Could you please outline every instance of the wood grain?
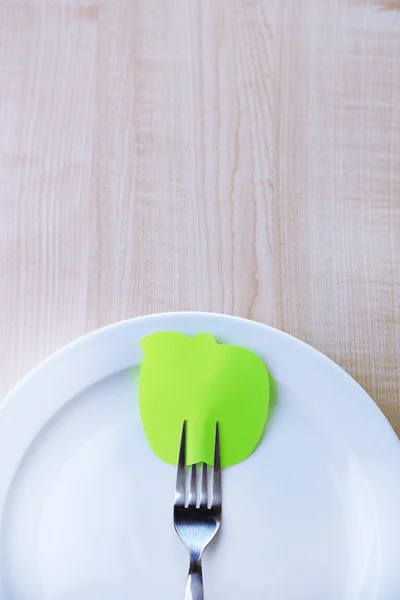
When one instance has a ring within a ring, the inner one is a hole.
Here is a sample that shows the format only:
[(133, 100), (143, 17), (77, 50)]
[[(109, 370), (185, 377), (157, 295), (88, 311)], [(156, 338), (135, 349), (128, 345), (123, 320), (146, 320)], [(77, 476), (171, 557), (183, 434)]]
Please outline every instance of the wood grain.
[(148, 312), (195, 309), (232, 313), (274, 325), (309, 342), (338, 362), (366, 388), (400, 433), (400, 13), (397, 2), (372, 3), (367, 0), (145, 0), (0, 0), (0, 396), (4, 396), (24, 373), (52, 351), (85, 332), (117, 320)]

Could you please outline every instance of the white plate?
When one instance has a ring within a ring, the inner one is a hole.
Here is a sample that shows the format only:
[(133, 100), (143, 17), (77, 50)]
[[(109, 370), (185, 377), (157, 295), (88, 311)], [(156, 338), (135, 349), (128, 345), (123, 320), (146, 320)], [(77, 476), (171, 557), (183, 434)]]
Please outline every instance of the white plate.
[(175, 469), (159, 461), (151, 452), (141, 428), (135, 386), (141, 357), (139, 339), (152, 332), (168, 329), (185, 333), (212, 332), (219, 341), (248, 347), (264, 359), (277, 383), (277, 404), (260, 447), (246, 462), (224, 471), (223, 527), (218, 542), (206, 552), (204, 569), (207, 600), (271, 599), (276, 600), (399, 600), (400, 591), (400, 443), (386, 420), (365, 392), (344, 371), (314, 349), (281, 332), (253, 322), (220, 315), (180, 313), (150, 316), (122, 322), (93, 333), (62, 349), (29, 374), (8, 397), (0, 413), (0, 477), (1, 551), (0, 599), (5, 600), (173, 600), (183, 598), (188, 558), (171, 524)]

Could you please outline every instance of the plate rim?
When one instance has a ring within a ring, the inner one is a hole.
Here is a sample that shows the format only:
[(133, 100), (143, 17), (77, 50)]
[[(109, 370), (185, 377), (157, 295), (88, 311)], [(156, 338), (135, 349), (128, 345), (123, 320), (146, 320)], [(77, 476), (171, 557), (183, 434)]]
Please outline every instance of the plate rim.
[(251, 324), (260, 328), (271, 330), (274, 334), (293, 341), (325, 361), (347, 378), (361, 390), (366, 400), (370, 402), (375, 409), (376, 415), (387, 424), (400, 446), (400, 441), (392, 425), (382, 410), (365, 389), (341, 366), (332, 359), (312, 345), (293, 335), (277, 328), (259, 321), (229, 314), (207, 311), (167, 311), (132, 317), (114, 322), (88, 332), (63, 345), (43, 359), (23, 376), (0, 401), (0, 420), (5, 409), (15, 396), (31, 378), (61, 357), (65, 353), (86, 342), (115, 329), (137, 322), (143, 322), (149, 320), (183, 316), (187, 318), (199, 317), (204, 318), (219, 318), (224, 320), (241, 322), (245, 324)]

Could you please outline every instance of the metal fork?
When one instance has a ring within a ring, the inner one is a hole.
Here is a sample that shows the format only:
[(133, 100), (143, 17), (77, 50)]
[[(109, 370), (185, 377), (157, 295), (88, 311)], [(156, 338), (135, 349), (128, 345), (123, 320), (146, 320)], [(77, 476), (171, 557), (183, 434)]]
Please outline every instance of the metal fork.
[[(216, 535), (220, 527), (222, 502), (219, 430), (218, 423), (216, 425), (214, 458), (212, 494), (210, 494), (207, 465), (203, 463), (189, 467), (190, 472), (190, 486), (187, 500), (186, 501), (186, 420), (183, 426), (179, 456), (174, 507), (174, 524), (177, 532), (190, 554), (190, 565), (185, 597), (185, 600), (204, 600), (202, 570), (202, 558), (204, 551)], [(201, 466), (201, 493), (197, 494), (197, 483)]]

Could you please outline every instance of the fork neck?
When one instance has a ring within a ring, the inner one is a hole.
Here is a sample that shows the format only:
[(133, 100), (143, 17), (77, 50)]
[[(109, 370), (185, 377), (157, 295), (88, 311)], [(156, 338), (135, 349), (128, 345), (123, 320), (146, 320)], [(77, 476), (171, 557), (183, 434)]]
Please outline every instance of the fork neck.
[(202, 560), (202, 556), (203, 552), (194, 549), (190, 549), (189, 551), (190, 557), (190, 565), (199, 566), (201, 569)]
[(197, 560), (193, 560), (192, 555), (191, 557), (186, 591), (185, 600), (204, 600), (203, 585), (202, 570), (201, 559), (201, 555), (197, 557)]

